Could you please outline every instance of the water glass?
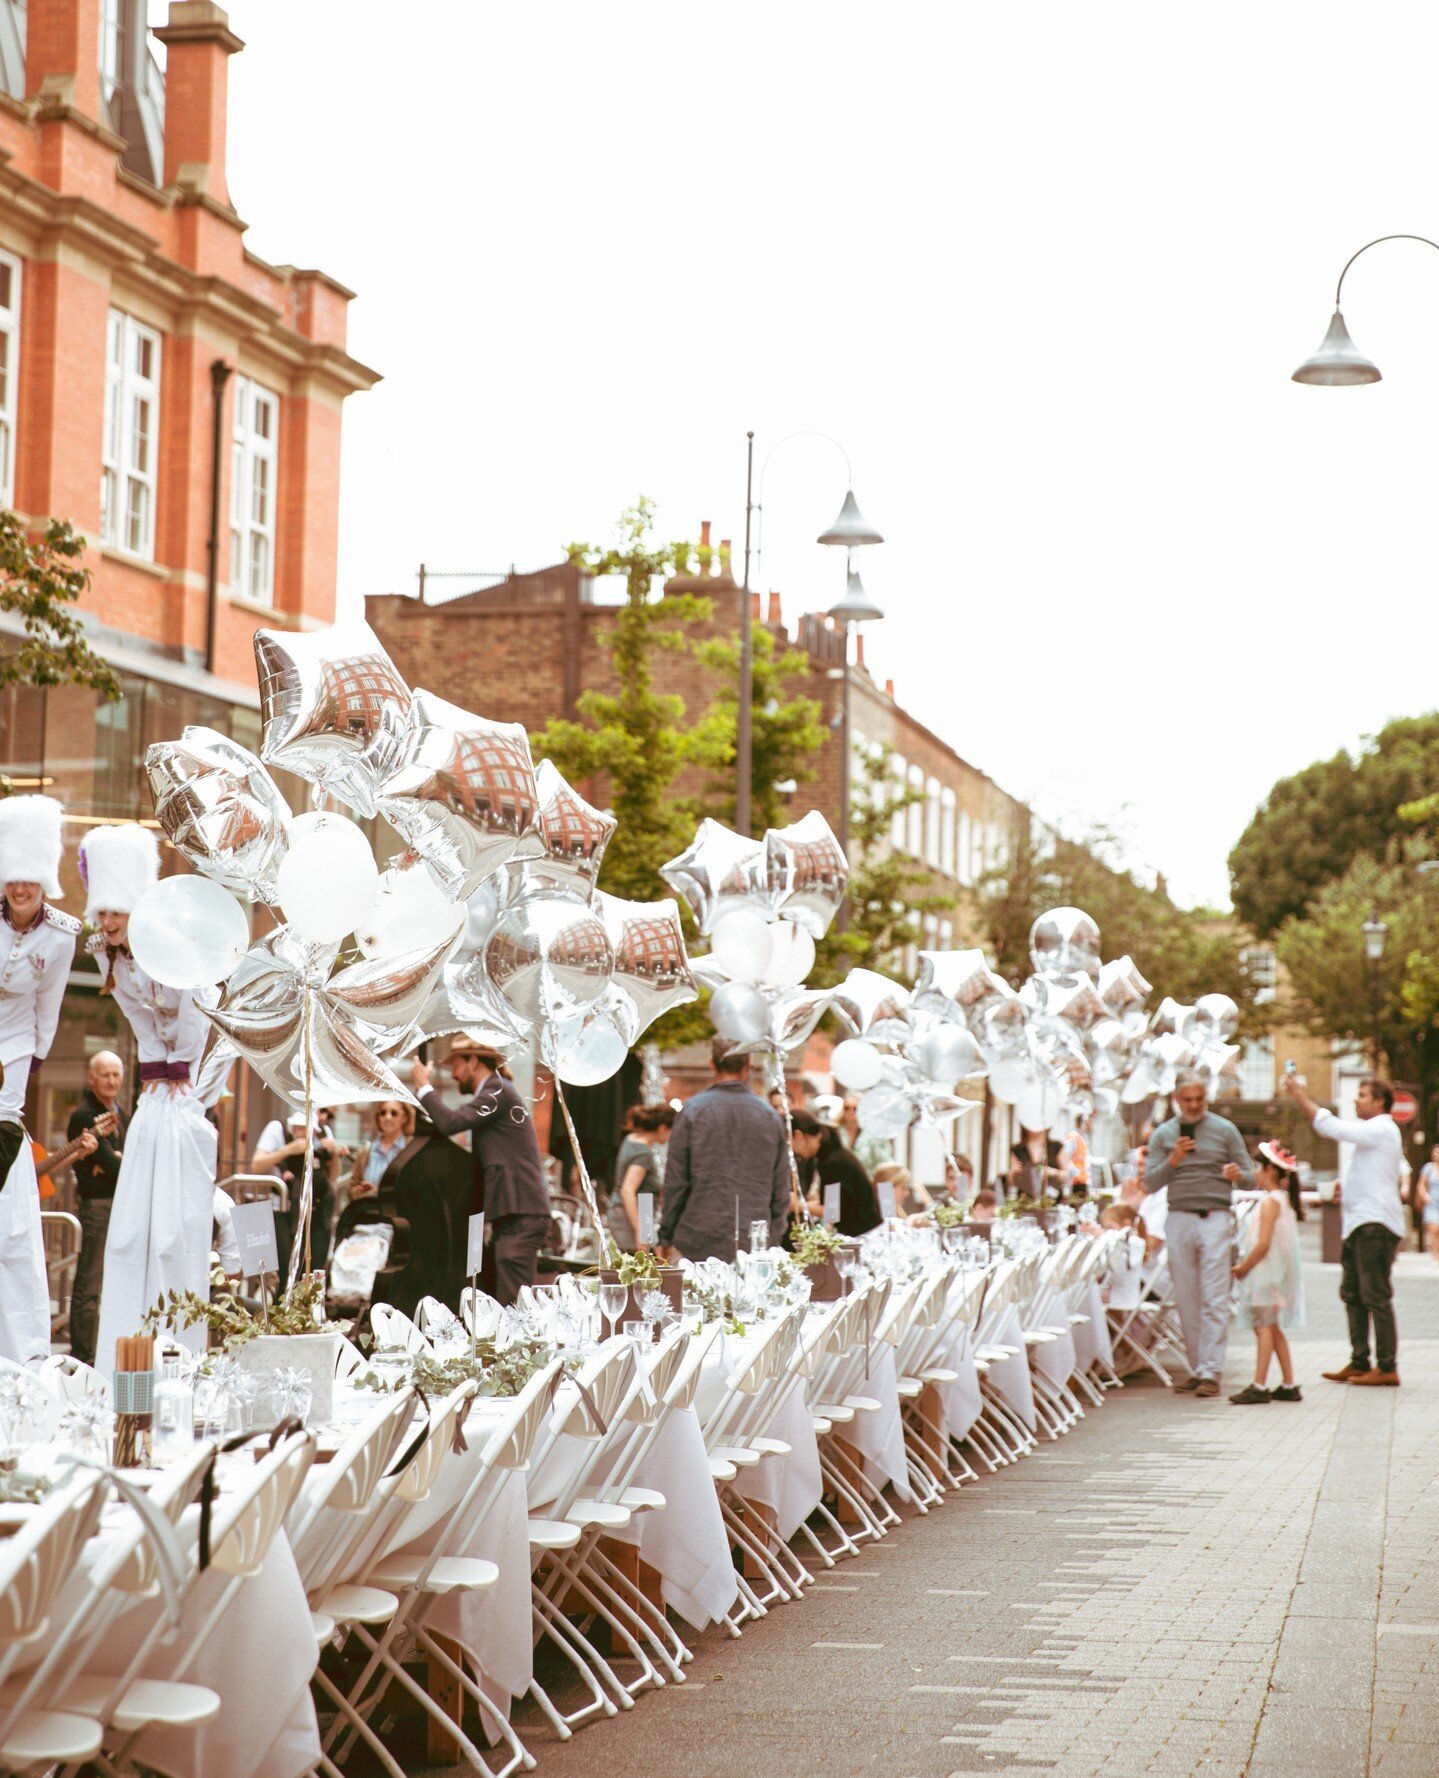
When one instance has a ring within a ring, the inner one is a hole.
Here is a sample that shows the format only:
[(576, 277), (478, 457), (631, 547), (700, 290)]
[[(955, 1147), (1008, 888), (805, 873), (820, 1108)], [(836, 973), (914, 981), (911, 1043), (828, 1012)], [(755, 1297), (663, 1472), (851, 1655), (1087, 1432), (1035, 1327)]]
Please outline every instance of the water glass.
[(755, 1219), (749, 1223), (749, 1249), (752, 1254), (762, 1252), (770, 1246), (770, 1225), (767, 1219)]

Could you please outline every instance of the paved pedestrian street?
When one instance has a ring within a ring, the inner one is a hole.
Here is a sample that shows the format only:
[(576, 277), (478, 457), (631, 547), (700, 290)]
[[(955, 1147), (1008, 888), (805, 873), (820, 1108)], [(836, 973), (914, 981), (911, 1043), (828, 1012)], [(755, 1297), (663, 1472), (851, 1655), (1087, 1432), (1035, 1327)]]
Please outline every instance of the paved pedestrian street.
[[(1007, 1771), (1075, 1778), (1206, 1773), (1238, 1778), (1424, 1778), (1439, 1765), (1439, 1272), (1410, 1248), (1397, 1267), (1402, 1389), (1350, 1390), (1318, 1379), (1347, 1356), (1335, 1268), (1316, 1264), (1317, 1224), (1304, 1225), (1309, 1321), (1294, 1339), (1305, 1402), (1247, 1408), (1172, 1396), (1155, 1382), (1130, 1383), (1068, 1436), (898, 1529), (883, 1543), (820, 1577), (805, 1603), (777, 1608), (736, 1642), (705, 1634), (686, 1683), (643, 1698), (635, 1711), (560, 1746), (522, 1715), (545, 1774), (620, 1778), (655, 1765), (687, 1778), (755, 1771), (791, 1774), (887, 1772), (897, 1778)], [(1228, 1390), (1249, 1379), (1250, 1336), (1238, 1333), (1229, 1347)]]

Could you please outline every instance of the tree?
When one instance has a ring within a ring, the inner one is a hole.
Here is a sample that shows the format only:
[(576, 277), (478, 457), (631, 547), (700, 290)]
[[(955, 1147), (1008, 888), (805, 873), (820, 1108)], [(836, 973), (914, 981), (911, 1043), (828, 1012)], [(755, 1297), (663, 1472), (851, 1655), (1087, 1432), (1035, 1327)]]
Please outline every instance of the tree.
[(1129, 954), (1155, 989), (1154, 1002), (1167, 994), (1187, 1004), (1205, 992), (1226, 992), (1240, 1005), (1247, 1030), (1257, 1026), (1253, 985), (1248, 979), (1241, 960), (1242, 939), (1231, 923), (1209, 910), (1185, 910), (1177, 907), (1162, 887), (1147, 888), (1120, 864), (1116, 838), (1104, 828), (1095, 829), (1081, 843), (1050, 832), (1038, 840), (1027, 823), (1013, 833), (1005, 864), (983, 877), (974, 894), (986, 939), (1001, 974), (1017, 984), (1030, 974), (1029, 933), (1035, 919), (1050, 907), (1075, 906), (1090, 914), (1099, 926), (1106, 960)]
[[(554, 719), (531, 738), (535, 757), (548, 756), (572, 783), (602, 776), (617, 825), (605, 851), (599, 886), (622, 898), (647, 901), (667, 893), (658, 867), (683, 850), (693, 836), (697, 814), (691, 800), (674, 795), (675, 780), (689, 765), (716, 767), (724, 757), (724, 725), (708, 717), (690, 725), (682, 698), (655, 690), (653, 660), (655, 652), (686, 653), (695, 647), (688, 630), (711, 616), (711, 601), (692, 594), (663, 594), (664, 579), (688, 568), (694, 547), (683, 542), (658, 545), (652, 541), (653, 502), (643, 497), (620, 517), (615, 542), (607, 547), (575, 542), (567, 556), (591, 574), (625, 577), (628, 598), (617, 612), (607, 641), (617, 687), (613, 693), (587, 689), (576, 702), (581, 721)], [(685, 1042), (708, 1027), (693, 1005), (666, 1016), (646, 1035), (666, 1044)]]
[(73, 607), (83, 596), (92, 581), (89, 570), (80, 565), (87, 543), (66, 520), (49, 519), (42, 536), (32, 541), (17, 513), (0, 507), (0, 611), (20, 618), (25, 635), (17, 647), (0, 650), (0, 687), (10, 684), (45, 686), (73, 684), (91, 687), (109, 702), (122, 696), (121, 682), (112, 668), (86, 641), (83, 627)]
[(607, 641), (617, 687), (614, 692), (584, 691), (576, 706), (582, 721), (555, 718), (531, 738), (536, 758), (547, 755), (572, 782), (603, 776), (618, 826), (606, 848), (599, 885), (621, 897), (646, 900), (665, 892), (657, 867), (684, 849), (693, 834), (696, 816), (692, 801), (673, 795), (674, 781), (688, 765), (717, 766), (724, 756), (723, 724), (707, 719), (690, 725), (682, 698), (654, 689), (654, 652), (684, 653), (695, 647), (688, 628), (710, 618), (711, 601), (692, 594), (664, 594), (656, 590), (667, 576), (688, 566), (693, 546), (684, 543), (654, 544), (650, 538), (654, 504), (644, 497), (620, 516), (615, 544), (605, 547), (580, 542), (569, 546), (568, 557), (592, 574), (625, 577), (628, 599), (618, 610)]
[[(811, 662), (803, 650), (778, 648), (773, 633), (763, 626), (752, 629), (751, 790), (754, 832), (785, 824), (790, 816), (780, 784), (807, 782), (815, 777), (814, 759), (828, 738), (821, 704), (811, 697), (786, 695), (792, 681), (808, 677)], [(696, 653), (701, 662), (721, 676), (721, 689), (710, 713), (711, 734), (723, 737), (728, 775), (711, 779), (709, 812), (731, 824), (735, 817), (734, 763), (736, 755), (740, 646), (737, 638), (717, 637), (697, 644)]]
[(1414, 868), (1428, 853), (1426, 842), (1413, 838), (1388, 861), (1362, 855), (1315, 895), (1306, 914), (1288, 921), (1276, 939), (1276, 955), (1286, 971), (1292, 997), (1291, 1013), (1314, 1033), (1367, 1045), (1371, 1032), (1373, 967), (1365, 956), (1362, 926), (1375, 911), (1388, 925), (1384, 955), (1377, 967), (1379, 1039), (1387, 1067), (1396, 1075), (1421, 1082), (1431, 1094), (1439, 1076), (1439, 880)]
[(817, 946), (817, 961), (809, 979), (813, 986), (833, 985), (855, 964), (905, 979), (904, 954), (908, 947), (922, 942), (920, 921), (926, 914), (940, 914), (955, 908), (955, 898), (932, 889), (934, 874), (914, 857), (891, 846), (893, 816), (924, 797), (920, 789), (901, 783), (892, 772), (892, 749), (886, 747), (865, 757), (859, 782), (851, 786), (849, 924), (843, 933), (833, 928)]
[(1237, 915), (1262, 936), (1274, 936), (1288, 919), (1303, 914), (1326, 884), (1342, 878), (1357, 855), (1378, 859), (1415, 831), (1415, 819), (1439, 828), (1439, 806), (1430, 795), (1439, 783), (1439, 713), (1397, 719), (1369, 738), (1356, 756), (1341, 752), (1276, 782), (1229, 856), (1232, 896)]

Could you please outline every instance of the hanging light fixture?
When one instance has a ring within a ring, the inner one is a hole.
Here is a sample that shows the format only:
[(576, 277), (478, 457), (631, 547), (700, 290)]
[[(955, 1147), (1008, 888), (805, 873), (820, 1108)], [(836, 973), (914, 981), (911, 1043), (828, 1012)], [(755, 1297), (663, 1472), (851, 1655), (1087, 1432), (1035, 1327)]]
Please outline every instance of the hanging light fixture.
[(1313, 355), (1292, 373), (1292, 381), (1312, 386), (1336, 387), (1369, 384), (1382, 380), (1380, 370), (1354, 346), (1341, 311), (1336, 308), (1323, 340)]
[(843, 595), (829, 611), (828, 615), (840, 626), (882, 619), (885, 613), (864, 587), (860, 575), (851, 564), (847, 573), (846, 589)]
[(852, 488), (847, 490), (840, 512), (832, 525), (816, 539), (820, 545), (851, 548), (882, 543), (883, 535), (860, 513)]

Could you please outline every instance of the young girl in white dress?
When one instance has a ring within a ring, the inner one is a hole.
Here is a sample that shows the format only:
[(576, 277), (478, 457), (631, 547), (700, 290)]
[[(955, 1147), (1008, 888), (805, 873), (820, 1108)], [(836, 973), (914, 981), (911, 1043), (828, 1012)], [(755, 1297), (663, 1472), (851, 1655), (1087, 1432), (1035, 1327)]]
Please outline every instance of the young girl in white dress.
[[(1295, 1382), (1290, 1349), (1284, 1329), (1303, 1324), (1302, 1270), (1298, 1253), (1297, 1230), (1290, 1189), (1297, 1177), (1298, 1159), (1273, 1140), (1259, 1145), (1255, 1184), (1264, 1194), (1255, 1210), (1250, 1248), (1233, 1271), (1239, 1290), (1237, 1313), (1255, 1331), (1257, 1345), (1254, 1381), (1229, 1399), (1239, 1405), (1255, 1405), (1272, 1401), (1297, 1402), (1303, 1398)], [(1278, 1362), (1282, 1383), (1272, 1391), (1265, 1386), (1272, 1359)]]

